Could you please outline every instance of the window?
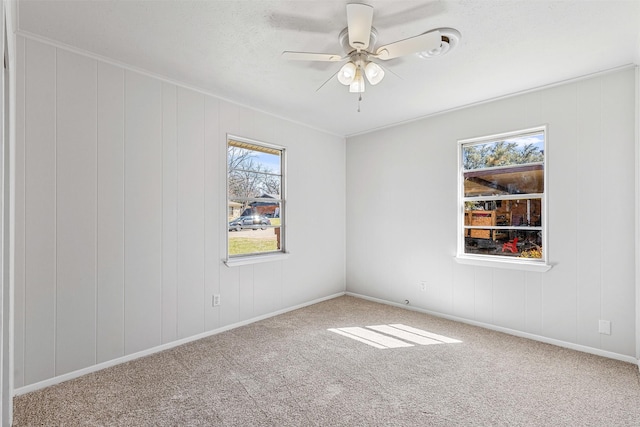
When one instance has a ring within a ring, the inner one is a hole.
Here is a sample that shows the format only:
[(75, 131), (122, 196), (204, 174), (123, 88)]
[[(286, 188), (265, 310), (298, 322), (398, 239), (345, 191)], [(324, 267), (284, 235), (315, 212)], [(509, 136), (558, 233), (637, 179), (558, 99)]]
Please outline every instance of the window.
[(227, 260), (235, 258), (284, 252), (284, 224), (285, 216), (284, 179), (285, 150), (280, 147), (236, 137), (229, 136), (227, 147), (227, 179), (228, 231)]
[(498, 260), (529, 264), (537, 263), (546, 264), (545, 242), (546, 238), (545, 189), (545, 127), (504, 134), (459, 141), (460, 181), (460, 195), (458, 257)]

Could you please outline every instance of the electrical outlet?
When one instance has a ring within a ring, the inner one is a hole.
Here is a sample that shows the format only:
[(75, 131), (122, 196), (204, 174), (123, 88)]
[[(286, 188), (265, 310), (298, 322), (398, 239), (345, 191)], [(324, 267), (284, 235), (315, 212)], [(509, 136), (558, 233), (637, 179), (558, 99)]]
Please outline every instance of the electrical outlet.
[(422, 281), (420, 284), (420, 290), (424, 292), (425, 290), (426, 292), (426, 287), (427, 285), (425, 281)]
[(611, 322), (607, 320), (599, 320), (599, 332), (600, 334), (611, 335)]
[(215, 307), (220, 305), (220, 295), (218, 294), (214, 294), (212, 300), (212, 305)]

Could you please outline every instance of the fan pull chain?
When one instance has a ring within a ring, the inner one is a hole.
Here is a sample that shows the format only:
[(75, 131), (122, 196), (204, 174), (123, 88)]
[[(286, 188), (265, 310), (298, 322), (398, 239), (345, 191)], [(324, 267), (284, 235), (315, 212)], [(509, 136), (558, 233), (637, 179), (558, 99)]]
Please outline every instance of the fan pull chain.
[(360, 106), (361, 100), (362, 102), (362, 96), (360, 92), (358, 100), (358, 107), (357, 112), (360, 112), (361, 111)]

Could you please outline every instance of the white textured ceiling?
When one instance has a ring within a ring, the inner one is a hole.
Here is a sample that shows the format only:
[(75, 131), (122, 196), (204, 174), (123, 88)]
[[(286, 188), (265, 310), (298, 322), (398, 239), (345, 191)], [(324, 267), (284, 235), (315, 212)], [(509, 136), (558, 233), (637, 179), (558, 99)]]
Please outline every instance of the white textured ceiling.
[(383, 62), (391, 71), (377, 87), (368, 86), (361, 105), (361, 112), (357, 112), (357, 96), (333, 79), (316, 91), (339, 68), (341, 63), (284, 61), (279, 55), (285, 50), (342, 53), (337, 34), (346, 26), (346, 1), (266, 0), (206, 1), (18, 0), (18, 32), (26, 36), (34, 35), (82, 50), (198, 88), (215, 95), (336, 134), (347, 136), (458, 107), (634, 63), (640, 63), (640, 0), (494, 1), (490, 0), (433, 1), (361, 0), (374, 6), (374, 25), (379, 33), (377, 46), (443, 27), (454, 27), (463, 34), (457, 50), (437, 59), (425, 60), (414, 55)]

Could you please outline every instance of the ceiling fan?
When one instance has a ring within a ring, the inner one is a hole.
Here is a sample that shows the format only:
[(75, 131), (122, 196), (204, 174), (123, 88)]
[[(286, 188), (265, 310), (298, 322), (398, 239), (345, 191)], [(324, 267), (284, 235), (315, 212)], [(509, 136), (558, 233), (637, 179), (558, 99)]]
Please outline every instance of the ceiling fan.
[[(365, 76), (370, 85), (376, 85), (383, 79), (385, 74), (384, 69), (372, 60), (389, 60), (414, 53), (425, 52), (427, 57), (434, 56), (440, 51), (449, 49), (448, 40), (438, 29), (416, 36), (381, 46), (374, 50), (374, 46), (377, 39), (377, 30), (372, 26), (373, 16), (373, 7), (367, 4), (353, 3), (346, 5), (347, 17), (347, 27), (339, 34), (339, 40), (345, 51), (345, 55), (306, 52), (284, 51), (281, 57), (290, 60), (324, 61), (339, 62), (348, 60), (337, 73), (337, 79), (341, 84), (349, 86), (350, 92), (361, 93), (365, 91)], [(451, 29), (447, 29), (449, 33), (459, 35), (458, 31)]]

